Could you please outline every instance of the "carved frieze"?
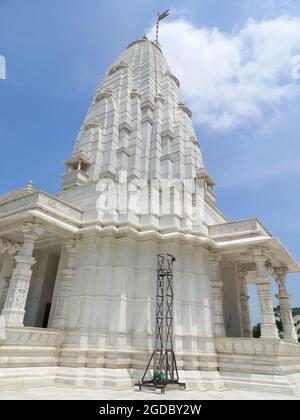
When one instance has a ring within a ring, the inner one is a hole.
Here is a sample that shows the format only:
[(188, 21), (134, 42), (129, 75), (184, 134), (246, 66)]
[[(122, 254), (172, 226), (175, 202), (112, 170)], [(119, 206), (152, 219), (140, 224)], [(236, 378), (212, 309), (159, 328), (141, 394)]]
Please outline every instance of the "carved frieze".
[(209, 227), (209, 231), (211, 235), (211, 236), (228, 235), (236, 233), (255, 231), (257, 231), (258, 227), (258, 223), (257, 219), (250, 219), (245, 221), (222, 224), (211, 226)]
[(16, 254), (19, 252), (21, 245), (18, 243), (17, 243), (10, 241), (3, 241), (0, 237), (0, 255), (3, 254), (7, 254), (11, 256)]

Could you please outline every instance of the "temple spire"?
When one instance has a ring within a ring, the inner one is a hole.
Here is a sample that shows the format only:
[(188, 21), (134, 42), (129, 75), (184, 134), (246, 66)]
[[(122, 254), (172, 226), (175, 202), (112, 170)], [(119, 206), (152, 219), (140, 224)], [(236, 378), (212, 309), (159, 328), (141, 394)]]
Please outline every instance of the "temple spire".
[[(117, 179), (121, 171), (127, 171), (129, 178), (146, 179), (150, 181), (154, 176), (158, 179), (179, 179), (194, 178), (204, 170), (201, 152), (193, 125), (191, 112), (184, 102), (179, 81), (172, 72), (165, 58), (155, 43), (141, 37), (129, 45), (110, 67), (100, 83), (77, 138), (72, 157), (66, 163), (69, 170), (63, 176), (63, 189), (67, 190), (105, 178)], [(159, 20), (168, 15), (166, 11)]]

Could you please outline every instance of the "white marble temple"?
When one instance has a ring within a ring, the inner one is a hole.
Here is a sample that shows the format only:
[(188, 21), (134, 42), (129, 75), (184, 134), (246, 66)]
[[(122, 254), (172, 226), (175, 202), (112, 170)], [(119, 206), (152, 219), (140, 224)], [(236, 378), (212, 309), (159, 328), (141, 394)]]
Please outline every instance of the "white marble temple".
[[(172, 73), (159, 46), (145, 37), (130, 44), (108, 70), (98, 87), (78, 135), (62, 181), (62, 190), (55, 195), (35, 190), (32, 184), (0, 197), (0, 304), (1, 318), (0, 353), (0, 388), (19, 386), (62, 385), (99, 388), (131, 388), (136, 380), (140, 379), (154, 344), (157, 254), (169, 253), (175, 256), (174, 275), (174, 342), (180, 376), (192, 391), (239, 389), (267, 390), (287, 395), (300, 394), (300, 349), (292, 320), (289, 295), (286, 286), (286, 274), (300, 270), (298, 264), (279, 241), (256, 219), (234, 222), (229, 221), (217, 208), (213, 181), (205, 169), (200, 148), (192, 122), (192, 112), (184, 103), (178, 79)], [(260, 303), (262, 330), (262, 339), (252, 339), (247, 287), (249, 283), (256, 283)], [(270, 288), (275, 279), (279, 287), (278, 296), (284, 315), (284, 340), (279, 339), (273, 312)]]

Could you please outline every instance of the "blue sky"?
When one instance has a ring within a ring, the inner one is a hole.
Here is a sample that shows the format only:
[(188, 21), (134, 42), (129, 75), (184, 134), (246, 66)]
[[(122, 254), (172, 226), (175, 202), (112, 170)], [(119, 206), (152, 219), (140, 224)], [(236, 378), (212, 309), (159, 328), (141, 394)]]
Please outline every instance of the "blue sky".
[[(64, 170), (63, 162), (70, 156), (74, 141), (97, 85), (107, 69), (128, 44), (150, 30), (157, 12), (170, 8), (173, 15), (162, 25), (162, 47), (173, 71), (180, 78), (185, 97), (194, 113), (195, 126), (208, 171), (217, 183), (218, 206), (229, 218), (236, 220), (258, 216), (275, 236), (279, 237), (295, 257), (300, 260), (299, 238), (300, 234), (299, 206), (300, 154), (299, 132), (300, 80), (292, 80), (289, 57), (300, 53), (299, 31), (300, 5), (298, 0), (189, 0), (180, 1), (93, 0), (0, 0), (0, 54), (7, 59), (7, 79), (0, 81), (0, 140), (1, 146), (0, 193), (19, 188), (32, 178), (36, 187), (54, 194), (60, 187), (60, 177)], [(300, 275), (289, 275), (288, 288), (293, 294), (293, 305), (300, 306)], [(257, 310), (254, 298), (255, 320)]]

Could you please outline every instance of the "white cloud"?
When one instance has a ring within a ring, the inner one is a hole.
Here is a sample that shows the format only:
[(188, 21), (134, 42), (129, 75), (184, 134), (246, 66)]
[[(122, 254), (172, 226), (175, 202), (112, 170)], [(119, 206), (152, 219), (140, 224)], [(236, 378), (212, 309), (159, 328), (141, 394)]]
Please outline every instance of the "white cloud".
[(254, 122), (263, 126), (265, 121), (277, 117), (281, 106), (287, 101), (291, 100), (300, 94), (300, 83), (295, 81), (291, 76), (292, 69), (291, 62), (294, 55), (300, 54), (300, 19), (282, 16), (275, 19), (258, 21), (251, 19), (237, 32), (229, 34), (216, 29), (198, 28), (183, 19), (161, 24), (160, 39), (164, 54), (172, 70), (181, 81), (183, 92), (193, 111), (195, 121), (216, 130), (222, 130), (231, 129), (241, 125)]

